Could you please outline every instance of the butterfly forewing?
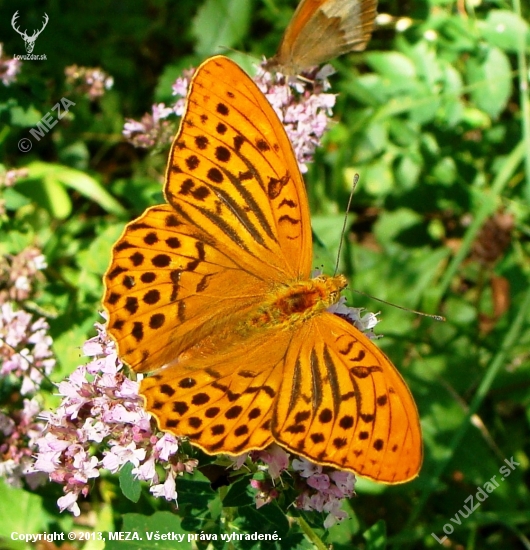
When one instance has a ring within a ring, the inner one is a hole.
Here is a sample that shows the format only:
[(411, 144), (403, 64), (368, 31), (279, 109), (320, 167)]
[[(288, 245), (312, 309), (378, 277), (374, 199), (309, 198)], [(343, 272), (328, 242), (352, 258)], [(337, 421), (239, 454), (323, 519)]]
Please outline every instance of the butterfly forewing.
[(257, 87), (239, 67), (225, 58), (218, 57), (210, 60), (198, 69), (192, 82), (180, 131), (173, 144), (168, 167), (165, 192), (168, 202), (190, 223), (213, 235), (221, 234), (225, 248), (238, 258), (242, 267), (271, 280), (283, 280), (300, 276), (308, 277), (311, 266), (311, 239), (306, 192), (288, 137), (271, 106)]
[[(233, 322), (260, 301), (260, 297), (269, 287), (257, 274), (242, 269), (235, 256), (228, 255), (219, 241), (180, 217), (170, 205), (161, 205), (149, 209), (139, 218), (128, 225), (113, 251), (113, 262), (105, 276), (106, 293), (104, 302), (109, 314), (109, 330), (116, 340), (121, 358), (137, 372), (148, 372), (177, 360), (179, 355), (212, 335), (220, 333), (220, 325), (234, 318)], [(232, 284), (235, 277), (238, 285)]]

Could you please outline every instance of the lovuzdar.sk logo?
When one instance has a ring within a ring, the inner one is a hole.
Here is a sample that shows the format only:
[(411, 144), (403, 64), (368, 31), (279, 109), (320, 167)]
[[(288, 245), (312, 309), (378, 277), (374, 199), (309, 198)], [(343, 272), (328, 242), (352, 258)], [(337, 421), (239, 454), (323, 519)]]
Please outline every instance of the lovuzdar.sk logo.
[(17, 20), (19, 16), (18, 9), (13, 16), (11, 22), (12, 28), (19, 34), (20, 34), (24, 42), (27, 55), (15, 55), (14, 57), (18, 59), (33, 60), (46, 59), (46, 55), (32, 55), (36, 40), (46, 26), (49, 20), (48, 14), (44, 13), (44, 18), (42, 26), (40, 30), (34, 30), (32, 34), (28, 36), (27, 28), (23, 33), (18, 27)]

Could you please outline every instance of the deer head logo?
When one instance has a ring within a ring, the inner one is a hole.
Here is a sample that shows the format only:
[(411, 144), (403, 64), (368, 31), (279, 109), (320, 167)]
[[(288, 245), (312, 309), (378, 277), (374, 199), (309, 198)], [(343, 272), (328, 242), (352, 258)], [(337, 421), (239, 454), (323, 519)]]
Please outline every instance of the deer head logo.
[(35, 30), (31, 36), (27, 36), (27, 31), (22, 32), (16, 27), (18, 15), (18, 9), (13, 16), (11, 22), (11, 24), (14, 30), (21, 35), (25, 43), (25, 48), (28, 53), (32, 53), (34, 48), (35, 42), (37, 38), (47, 25), (49, 19), (46, 13), (44, 15), (44, 20), (42, 28), (39, 31)]

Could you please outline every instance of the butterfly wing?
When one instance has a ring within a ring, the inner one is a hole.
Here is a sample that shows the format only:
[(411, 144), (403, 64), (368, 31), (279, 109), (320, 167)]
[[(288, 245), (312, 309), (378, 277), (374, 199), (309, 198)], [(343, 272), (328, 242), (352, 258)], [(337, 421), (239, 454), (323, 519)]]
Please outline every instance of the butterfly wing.
[(285, 362), (285, 372), (281, 389), (275, 403), (271, 426), (274, 439), (281, 445), (315, 462), (353, 471), (358, 474), (381, 482), (400, 483), (416, 477), (422, 464), (422, 438), (417, 409), (409, 390), (401, 376), (389, 360), (375, 344), (359, 331), (338, 317), (326, 312), (305, 325), (291, 342)]
[(121, 358), (138, 372), (149, 372), (178, 360), (183, 353), (196, 354), (198, 348), (216, 347), (211, 341), (213, 333), (225, 340), (236, 337), (223, 333), (223, 327), (233, 327), (276, 283), (309, 276), (312, 252), (309, 212), (304, 184), (291, 146), (284, 129), (270, 105), (254, 83), (235, 63), (218, 55), (208, 60), (197, 69), (189, 90), (186, 110), (171, 150), (166, 176), (165, 194), (169, 204), (152, 208), (128, 226), (114, 248), (112, 262), (105, 276), (106, 289), (104, 303), (109, 315), (109, 331), (116, 341)]
[(298, 6), (284, 34), (277, 53), (268, 64), (269, 67), (276, 67), (288, 74), (295, 74), (306, 68), (318, 65), (351, 51), (360, 51), (364, 49), (371, 36), (374, 22), (376, 16), (377, 0), (302, 0)]
[(274, 442), (314, 462), (353, 471), (358, 474), (382, 482), (399, 484), (417, 476), (422, 460), (421, 430), (414, 401), (403, 379), (385, 355), (365, 336), (343, 320), (326, 312), (306, 324), (296, 326), (296, 330), (270, 329), (241, 344), (236, 342), (202, 358), (196, 357), (165, 368), (142, 381), (141, 392), (146, 400), (146, 406), (158, 419), (160, 428), (178, 435), (184, 435), (206, 452), (236, 454), (254, 449), (262, 449)]
[(236, 455), (254, 449), (263, 449), (273, 442), (270, 426), (272, 410), (284, 377), (285, 359), (292, 335), (288, 332), (280, 329), (273, 329), (264, 333), (259, 333), (250, 340), (221, 345), (214, 353), (188, 359), (160, 370), (142, 381), (140, 390), (146, 401), (146, 408), (157, 417), (160, 428), (181, 436), (189, 437), (191, 442), (210, 454), (225, 453)]
[(172, 147), (167, 173), (165, 191), (166, 199), (187, 222), (222, 241), (225, 249), (239, 259), (243, 267), (270, 280), (283, 281), (301, 276), (308, 277), (311, 268), (312, 246), (309, 210), (305, 188), (291, 144), (282, 125), (273, 109), (263, 94), (245, 72), (229, 59), (218, 55), (208, 60), (199, 67), (191, 83), (185, 115)]
[(236, 324), (238, 318), (255, 305), (268, 287), (267, 280), (242, 268), (231, 250), (224, 250), (223, 242), (190, 224), (169, 205), (151, 207), (139, 218), (128, 225), (113, 250), (112, 264), (105, 276), (106, 291), (104, 300), (109, 316), (108, 328), (117, 343), (120, 356), (136, 372), (148, 372), (175, 361), (184, 351), (192, 349), (214, 333), (219, 333), (224, 325)]

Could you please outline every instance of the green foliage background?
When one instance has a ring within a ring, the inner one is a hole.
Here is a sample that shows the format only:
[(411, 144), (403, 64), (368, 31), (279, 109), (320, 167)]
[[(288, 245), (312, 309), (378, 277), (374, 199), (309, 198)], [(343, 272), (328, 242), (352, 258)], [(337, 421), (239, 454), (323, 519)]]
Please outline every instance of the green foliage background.
[[(314, 232), (320, 244), (314, 264), (333, 265), (353, 174), (360, 174), (340, 266), (354, 288), (405, 307), (445, 315), (445, 324), (419, 317), (354, 294), (351, 303), (382, 312), (378, 331), (386, 336), (378, 342), (403, 373), (418, 404), (425, 441), (425, 462), (419, 479), (402, 486), (388, 487), (359, 480), (356, 497), (347, 504), (351, 519), (324, 532), (321, 516), (288, 509), (292, 522), (275, 503), (256, 511), (247, 479), (216, 491), (202, 475), (178, 482), (180, 510), (169, 515), (169, 506), (142, 494), (136, 504), (125, 498), (116, 478), (100, 479), (92, 493), (93, 531), (279, 532), (282, 548), (438, 548), (446, 523), (455, 528), (444, 545), (456, 548), (530, 548), (529, 448), (530, 316), (530, 129), (528, 56), (530, 51), (529, 5), (496, 1), (417, 0), (380, 2), (378, 11), (394, 18), (376, 30), (366, 52), (337, 58), (332, 92), (339, 93), (334, 124), (306, 177), (312, 207)], [(15, 253), (33, 242), (42, 248), (49, 264), (35, 304), (49, 319), (59, 364), (53, 379), (58, 382), (80, 362), (79, 349), (99, 317), (103, 273), (109, 261), (110, 248), (126, 222), (160, 200), (167, 150), (147, 154), (125, 143), (120, 135), (126, 117), (139, 118), (154, 102), (171, 101), (171, 84), (183, 69), (198, 65), (207, 56), (233, 48), (257, 57), (272, 56), (296, 2), (284, 0), (178, 0), (64, 2), (21, 0), (14, 5), (0, 5), (0, 34), (6, 55), (25, 54), (22, 41), (9, 24), (17, 8), (28, 27), (40, 28), (43, 11), (49, 15), (49, 25), (37, 40), (34, 53), (46, 53), (47, 61), (26, 61), (16, 84), (0, 88), (0, 162), (7, 168), (28, 167), (30, 176), (4, 193), (9, 216), (1, 220), (0, 252)], [(70, 531), (77, 527), (67, 513), (59, 515), (55, 503), (59, 489), (50, 485), (34, 494), (22, 489), (0, 488), (2, 548), (25, 548), (10, 539), (10, 532)], [(64, 67), (74, 64), (102, 68), (115, 78), (114, 88), (94, 104), (65, 86)], [(485, 222), (500, 209), (514, 216), (506, 248), (500, 247), (493, 261), (482, 264), (474, 251)], [(77, 105), (25, 155), (16, 145), (63, 96)], [(519, 464), (477, 510), (459, 525), (451, 520), (466, 503), (511, 457)], [(235, 542), (225, 548), (266, 548), (270, 543)], [(253, 58), (227, 51), (247, 69), (252, 69)], [(506, 310), (495, 316), (494, 305), (499, 296), (509, 302)], [(88, 541), (83, 548), (102, 548), (101, 541)], [(207, 548), (205, 540), (181, 546)], [(493, 282), (505, 281), (500, 296)], [(125, 548), (127, 543), (111, 542), (106, 546)]]

